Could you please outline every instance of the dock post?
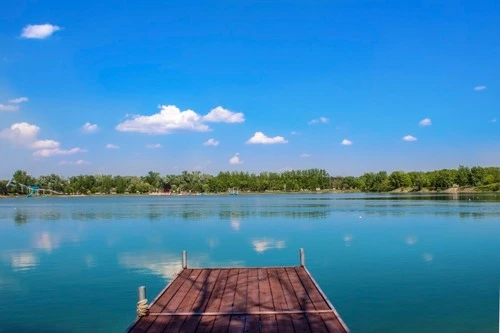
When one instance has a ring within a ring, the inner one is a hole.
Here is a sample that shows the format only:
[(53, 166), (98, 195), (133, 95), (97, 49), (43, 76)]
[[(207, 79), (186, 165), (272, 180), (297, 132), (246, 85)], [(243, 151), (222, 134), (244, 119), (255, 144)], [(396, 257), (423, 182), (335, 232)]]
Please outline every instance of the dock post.
[(185, 269), (187, 268), (187, 252), (184, 250), (183, 249), (182, 256), (182, 268)]
[(305, 265), (305, 257), (304, 250), (305, 249), (301, 248), (299, 249), (300, 265), (302, 267), (306, 266)]
[(137, 303), (137, 316), (140, 317), (147, 315), (149, 311), (146, 296), (146, 287), (141, 285), (138, 289), (138, 297), (139, 299)]

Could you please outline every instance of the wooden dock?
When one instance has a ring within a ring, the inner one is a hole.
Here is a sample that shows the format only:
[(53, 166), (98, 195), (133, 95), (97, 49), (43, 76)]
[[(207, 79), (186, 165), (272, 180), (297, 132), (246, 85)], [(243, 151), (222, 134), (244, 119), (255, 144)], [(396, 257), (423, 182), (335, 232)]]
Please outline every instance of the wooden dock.
[[(184, 253), (182, 270), (148, 307), (149, 313), (138, 318), (126, 331), (131, 333), (148, 332), (277, 332), (311, 332), (316, 333), (325, 332), (348, 333), (349, 330), (303, 264), (305, 259), (301, 250), (301, 266), (293, 267), (249, 268), (187, 268), (187, 260)], [(144, 292), (140, 298), (145, 298)]]

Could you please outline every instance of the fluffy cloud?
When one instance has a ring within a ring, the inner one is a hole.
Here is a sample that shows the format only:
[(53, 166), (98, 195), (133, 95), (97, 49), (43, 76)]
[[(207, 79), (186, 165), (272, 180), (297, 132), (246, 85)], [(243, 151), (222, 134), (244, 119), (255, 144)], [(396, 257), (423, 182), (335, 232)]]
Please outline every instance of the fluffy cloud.
[(33, 149), (39, 150), (44, 149), (55, 149), (59, 147), (60, 145), (61, 144), (57, 141), (53, 140), (36, 140), (29, 146)]
[(420, 126), (428, 126), (432, 125), (432, 122), (430, 118), (426, 118), (422, 120), (419, 123)]
[(11, 127), (0, 132), (0, 137), (8, 140), (13, 144), (22, 146), (28, 149), (36, 150), (35, 151), (32, 156), (41, 157), (48, 157), (58, 155), (69, 155), (82, 152), (86, 152), (86, 150), (76, 147), (68, 150), (60, 149), (60, 142), (53, 140), (45, 139), (41, 140), (37, 138), (40, 131), (40, 127), (24, 122), (12, 124)]
[(487, 87), (483, 85), (478, 85), (480, 86), (476, 86), (472, 89), (475, 91), (479, 91), (486, 90), (487, 88)]
[(81, 160), (71, 161), (62, 161), (58, 164), (63, 165), (85, 165), (90, 164), (90, 162), (80, 159)]
[(26, 97), (20, 97), (18, 98), (12, 99), (8, 101), (9, 103), (14, 104), (18, 104), (29, 101), (30, 100)]
[(417, 141), (417, 138), (411, 135), (407, 135), (403, 137), (403, 140), (409, 142)]
[(205, 142), (202, 144), (205, 146), (217, 146), (219, 145), (219, 141), (216, 140), (212, 138), (209, 139)]
[(55, 32), (60, 30), (62, 29), (58, 26), (50, 24), (46, 23), (48, 24), (32, 25), (28, 25), (24, 27), (21, 33), (21, 37), (23, 38), (30, 39), (42, 39), (46, 38), (50, 36)]
[(260, 132), (256, 132), (253, 137), (252, 137), (245, 143), (250, 144), (285, 144), (289, 142), (282, 136), (269, 137), (264, 134), (264, 133)]
[(1, 104), (0, 102), (0, 112), (3, 111), (18, 111), (19, 109), (18, 105), (11, 105)]
[(146, 148), (151, 149), (157, 149), (162, 148), (162, 145), (158, 143), (156, 144), (150, 144), (146, 145)]
[(208, 114), (203, 117), (203, 120), (207, 122), (214, 122), (235, 123), (241, 123), (245, 121), (244, 113), (239, 113), (233, 112), (222, 107), (218, 106), (210, 111)]
[(80, 147), (77, 147), (66, 150), (58, 148), (50, 149), (44, 149), (38, 150), (33, 153), (33, 156), (40, 157), (48, 157), (60, 155), (74, 155), (72, 154), (87, 152), (87, 150), (79, 148)]
[(347, 139), (343, 139), (341, 143), (341, 145), (348, 146), (352, 145), (353, 143), (351, 140)]
[(106, 144), (105, 148), (108, 149), (119, 149), (120, 147), (118, 145), (114, 144)]
[(239, 154), (240, 153), (237, 153), (229, 159), (229, 163), (232, 165), (236, 165), (243, 164), (243, 161), (240, 159)]
[(321, 117), (319, 118), (310, 120), (308, 123), (310, 125), (312, 125), (316, 124), (321, 123), (325, 124), (329, 122), (329, 119), (325, 117)]
[(82, 131), (85, 133), (94, 133), (98, 131), (99, 129), (98, 125), (96, 124), (91, 124), (90, 122), (86, 122), (82, 127)]
[(299, 156), (302, 158), (308, 158), (312, 156), (310, 155), (312, 154), (304, 153)]
[(116, 127), (117, 131), (130, 132), (135, 132), (151, 134), (167, 134), (177, 130), (187, 130), (204, 132), (211, 129), (203, 123), (203, 118), (192, 110), (188, 110), (182, 111), (175, 106), (171, 105), (167, 106), (160, 106), (160, 112), (149, 116), (135, 116), (131, 119), (125, 121)]
[(240, 123), (245, 121), (244, 114), (230, 111), (219, 106), (213, 109), (206, 115), (202, 116), (192, 110), (188, 110), (182, 111), (174, 105), (160, 105), (160, 112), (149, 116), (137, 115), (117, 125), (116, 130), (126, 132), (136, 132), (150, 134), (168, 134), (179, 130), (205, 132), (211, 130), (206, 122)]

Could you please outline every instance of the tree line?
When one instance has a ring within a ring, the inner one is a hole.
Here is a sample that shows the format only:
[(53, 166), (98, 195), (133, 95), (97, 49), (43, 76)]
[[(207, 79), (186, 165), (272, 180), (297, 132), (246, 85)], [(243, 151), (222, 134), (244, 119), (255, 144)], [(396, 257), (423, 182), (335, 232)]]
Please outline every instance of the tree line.
[[(389, 173), (385, 171), (365, 173), (358, 177), (349, 176), (345, 177), (332, 177), (323, 169), (296, 170), (280, 172), (270, 172), (252, 173), (236, 171), (228, 172), (221, 172), (216, 175), (205, 174), (198, 171), (189, 172), (184, 171), (180, 174), (163, 176), (158, 172), (151, 171), (144, 176), (83, 175), (64, 177), (56, 174), (34, 177), (23, 170), (18, 170), (13, 174), (12, 178), (16, 183), (39, 187), (67, 194), (144, 194), (154, 192), (193, 193), (225, 193), (230, 188), (236, 188), (242, 192), (256, 192), (279, 191), (290, 192), (328, 190), (359, 191), (366, 192), (386, 192), (398, 189), (404, 189), (408, 191), (435, 190), (444, 190), (455, 186), (464, 187), (473, 187), (479, 190), (490, 191), (500, 191), (500, 167), (472, 167), (460, 166), (456, 169), (444, 169), (427, 172), (417, 171), (408, 172), (402, 171), (396, 171)], [(22, 187), (7, 187), (8, 180), (2, 180), (0, 184), (0, 195), (17, 194), (27, 193)]]

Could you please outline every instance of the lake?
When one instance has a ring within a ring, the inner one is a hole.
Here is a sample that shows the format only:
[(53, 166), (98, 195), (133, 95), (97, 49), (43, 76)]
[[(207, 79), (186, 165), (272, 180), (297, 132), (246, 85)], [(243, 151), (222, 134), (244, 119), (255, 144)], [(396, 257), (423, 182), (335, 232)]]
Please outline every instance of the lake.
[(307, 267), (353, 333), (360, 332), (409, 333), (418, 332), (463, 333), (498, 332), (500, 268), (500, 194), (482, 195), (477, 194), (455, 195), (288, 194), (290, 195), (184, 196), (159, 197), (155, 196), (39, 198), (0, 199), (0, 332), (123, 332), (134, 319), (138, 286), (147, 285), (148, 297), (151, 301), (181, 267), (181, 251), (188, 250), (189, 266), (208, 267), (278, 266), (298, 264), (298, 248), (305, 248)]

